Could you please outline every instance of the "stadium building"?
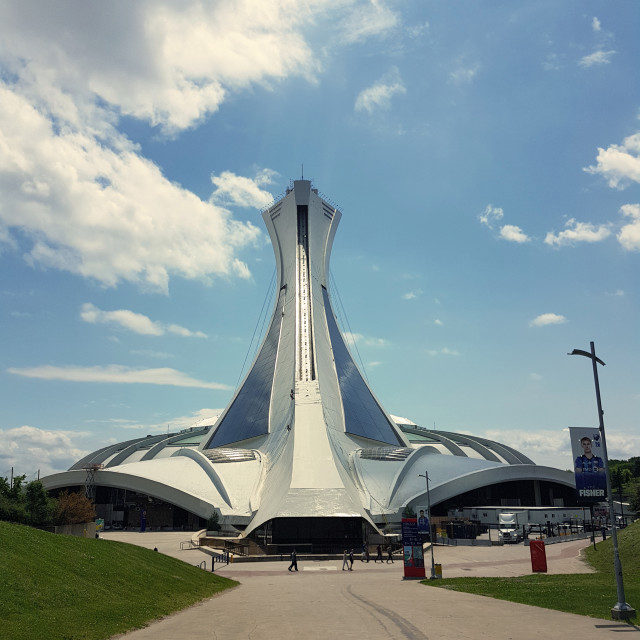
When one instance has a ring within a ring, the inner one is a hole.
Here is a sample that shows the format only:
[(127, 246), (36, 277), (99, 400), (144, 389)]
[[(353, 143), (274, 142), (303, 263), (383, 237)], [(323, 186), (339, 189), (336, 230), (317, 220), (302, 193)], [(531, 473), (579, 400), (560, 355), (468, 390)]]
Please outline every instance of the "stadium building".
[(452, 508), (486, 505), (568, 506), (576, 502), (573, 474), (536, 464), (521, 453), (505, 445), (479, 437), (423, 428), (407, 420), (393, 417), (382, 407), (354, 362), (334, 315), (328, 283), (331, 247), (342, 214), (306, 180), (296, 180), (283, 198), (262, 213), (275, 251), (277, 278), (276, 300), (268, 329), (252, 366), (223, 413), (216, 420), (175, 433), (138, 438), (100, 449), (80, 460), (67, 471), (43, 478), (47, 490), (81, 487), (95, 499), (99, 515), (126, 527), (157, 527), (199, 529), (215, 511), (225, 530), (272, 545), (303, 544), (325, 549), (360, 543), (367, 534), (399, 524), (404, 508), (427, 504), (425, 473), (429, 476), (432, 513), (444, 515)]

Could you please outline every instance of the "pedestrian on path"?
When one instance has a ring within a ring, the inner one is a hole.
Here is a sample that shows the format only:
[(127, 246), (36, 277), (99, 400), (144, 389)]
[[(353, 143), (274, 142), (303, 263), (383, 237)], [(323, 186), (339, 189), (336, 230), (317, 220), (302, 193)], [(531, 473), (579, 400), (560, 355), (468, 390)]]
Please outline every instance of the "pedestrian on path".
[(387, 563), (392, 562), (390, 563), (394, 563), (393, 556), (393, 548), (391, 542), (387, 547), (388, 556), (387, 559)]
[(355, 550), (351, 549), (349, 555), (349, 559), (350, 565), (349, 569), (350, 571), (353, 570), (354, 555), (354, 551)]
[(374, 561), (374, 563), (378, 561), (379, 560), (382, 564), (383, 560), (382, 551), (381, 545), (377, 545), (377, 555)]
[(342, 570), (349, 570), (350, 572), (351, 568), (349, 566), (349, 558), (347, 549), (344, 549), (343, 556), (343, 561)]
[(296, 572), (298, 571), (297, 562), (297, 556), (295, 548), (291, 551), (290, 557), (291, 563), (289, 567), (288, 568), (289, 571), (295, 570)]

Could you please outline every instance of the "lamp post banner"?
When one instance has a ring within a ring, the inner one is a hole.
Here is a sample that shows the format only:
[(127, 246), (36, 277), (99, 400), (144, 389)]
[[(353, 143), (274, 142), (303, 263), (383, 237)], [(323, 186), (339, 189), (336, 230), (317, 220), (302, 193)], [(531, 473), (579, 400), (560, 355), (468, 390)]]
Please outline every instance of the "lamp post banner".
[(417, 525), (418, 533), (423, 534), (429, 534), (429, 528), (428, 507), (424, 506), (416, 506), (417, 520)]
[(573, 463), (578, 501), (582, 503), (595, 503), (607, 500), (606, 481), (606, 470), (600, 433), (598, 429), (577, 427), (569, 428), (572, 449)]

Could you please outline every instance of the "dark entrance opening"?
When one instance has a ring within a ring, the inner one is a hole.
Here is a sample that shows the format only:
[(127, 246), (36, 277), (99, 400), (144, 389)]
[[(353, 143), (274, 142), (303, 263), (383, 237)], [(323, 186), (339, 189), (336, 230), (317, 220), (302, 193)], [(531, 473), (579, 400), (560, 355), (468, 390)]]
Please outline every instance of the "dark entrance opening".
[(359, 551), (363, 543), (364, 528), (368, 526), (361, 518), (278, 518), (271, 521), (271, 543), (268, 547), (270, 552), (277, 553), (283, 553), (288, 552), (295, 547), (298, 553), (341, 553), (345, 548)]

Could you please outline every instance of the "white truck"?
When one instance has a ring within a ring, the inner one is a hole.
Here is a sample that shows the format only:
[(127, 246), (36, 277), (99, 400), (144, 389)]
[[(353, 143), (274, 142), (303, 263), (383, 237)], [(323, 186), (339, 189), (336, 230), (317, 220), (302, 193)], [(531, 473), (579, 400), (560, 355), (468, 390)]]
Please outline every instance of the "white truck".
[(519, 543), (523, 538), (523, 525), (527, 525), (527, 514), (524, 512), (504, 512), (499, 514), (499, 540), (503, 543)]

